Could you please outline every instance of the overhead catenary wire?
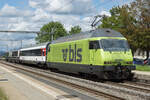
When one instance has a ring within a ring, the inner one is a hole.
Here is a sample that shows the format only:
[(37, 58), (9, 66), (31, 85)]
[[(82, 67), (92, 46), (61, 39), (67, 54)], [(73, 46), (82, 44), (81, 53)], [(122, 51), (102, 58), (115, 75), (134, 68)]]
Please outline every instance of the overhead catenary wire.
[[(0, 33), (30, 33), (28, 34), (35, 33), (37, 34), (42, 33), (39, 31), (20, 31), (6, 30), (0, 30)], [(66, 6), (58, 7), (60, 8), (55, 9), (55, 11), (61, 9), (62, 9), (73, 2), (75, 0), (70, 0), (67, 4), (66, 2)], [(97, 4), (97, 5), (93, 7), (93, 6), (90, 8), (86, 10), (97, 8), (96, 7), (99, 5), (99, 6), (107, 4), (108, 2), (109, 1), (110, 2), (109, 0), (108, 1), (103, 3), (102, 4)], [(43, 33), (47, 33), (48, 32), (41, 32)]]
[(39, 31), (18, 31), (6, 30), (0, 30), (1, 33), (37, 33), (37, 34), (41, 32)]
[[(91, 15), (87, 15), (84, 17), (89, 17), (90, 18), (89, 22), (86, 22), (90, 25), (88, 26), (92, 26), (93, 20), (97, 19), (94, 17), (97, 16), (102, 15), (98, 13), (98, 12), (97, 10), (97, 14)], [(99, 5), (101, 7), (110, 3), (112, 1), (108, 0), (106, 2), (102, 3), (98, 3), (94, 6), (90, 7), (88, 10), (92, 9), (96, 9)], [(101, 21), (101, 19), (97, 22), (97, 23)], [(93, 26), (92, 29), (93, 31)]]
[[(41, 31), (13, 31), (13, 30), (0, 30), (0, 33), (19, 33), (19, 34), (24, 34), (24, 33), (27, 33), (27, 34), (32, 34), (32, 33), (39, 34), (42, 33), (43, 34), (49, 33), (49, 34), (54, 34), (54, 32), (50, 32), (50, 33), (49, 32), (41, 32)], [(95, 6), (90, 7), (89, 9), (86, 10), (94, 9), (97, 8), (98, 6), (101, 6), (101, 7), (107, 4), (109, 4), (112, 0), (110, 1), (110, 0), (107, 1), (103, 3), (97, 3)], [(75, 0), (71, 0), (65, 4), (67, 6), (61, 6), (61, 7), (55, 9), (55, 11), (62, 10), (64, 8), (69, 5), (70, 4)], [(8, 41), (21, 41), (21, 40), (8, 40)], [(0, 39), (0, 41), (7, 41), (7, 40)], [(95, 26), (99, 21), (95, 23)], [(52, 40), (53, 40), (53, 37), (52, 37)], [(68, 14), (69, 12), (67, 12)], [(54, 29), (55, 30), (55, 29)], [(53, 36), (53, 35), (52, 35)]]
[[(107, 6), (105, 5), (112, 3), (110, 2), (114, 2), (114, 0), (108, 0), (102, 3), (98, 3), (94, 6), (91, 7), (87, 10), (92, 9), (94, 9), (98, 7), (99, 5), (100, 7)], [(86, 15), (86, 16), (94, 18), (92, 17), (95, 17), (95, 15), (99, 15), (97, 11), (97, 14), (91, 15)], [(118, 6), (119, 4), (120, 6), (119, 1), (125, 1), (123, 0), (116, 0), (118, 4)], [(132, 1), (133, 0), (131, 0), (131, 1)], [(90, 22), (89, 21), (89, 23), (90, 23)]]
[[(0, 33), (30, 33), (28, 34), (34, 33), (38, 34), (43, 33), (49, 33), (47, 32), (35, 31), (17, 31), (5, 30), (0, 30)], [(66, 3), (66, 6), (58, 7), (60, 8), (55, 9), (55, 11), (61, 9), (62, 9), (68, 5), (69, 4), (73, 2), (75, 0), (70, 0), (70, 2)]]
[[(20, 44), (19, 48), (22, 48), (27, 46), (29, 45), (23, 45), (23, 41), (30, 40), (34, 40), (32, 39), (24, 39), (20, 40), (8, 39), (0, 39), (0, 41), (4, 41), (9, 42), (11, 43), (5, 45), (9, 46), (8, 47), (11, 46), (11, 49), (8, 49), (7, 47), (7, 52), (9, 50), (14, 50), (13, 46), (15, 46), (13, 45), (19, 42)], [(31, 42), (30, 46), (33, 45)], [(1, 48), (1, 43), (0, 46)], [(4, 46), (4, 43), (3, 44)]]
[[(38, 33), (43, 33), (44, 34), (48, 32), (33, 31), (14, 31), (4, 30), (0, 30), (0, 33), (7, 33), (5, 32), (10, 33), (8, 32), (13, 33), (29, 33), (29, 34), (33, 33), (40, 34)], [(98, 7), (97, 6), (104, 6), (104, 5), (108, 4), (114, 0), (109, 0), (103, 3), (97, 3), (96, 6), (95, 6), (93, 6), (86, 10), (94, 9)], [(67, 4), (66, 2), (66, 6), (58, 7), (60, 8), (55, 9), (55, 11), (59, 11), (57, 10), (62, 9), (73, 2), (75, 0), (70, 0)], [(95, 16), (91, 16), (89, 17), (93, 17)], [(89, 23), (91, 23), (90, 21)], [(51, 34), (51, 33), (50, 32), (50, 34)]]
[[(111, 3), (112, 0), (111, 1), (109, 0), (105, 1), (107, 2), (102, 3), (98, 3), (94, 6), (93, 6), (86, 10), (95, 9), (99, 6), (101, 7), (110, 3)], [(94, 17), (96, 15), (91, 15), (91, 17)]]
[(7, 49), (8, 52), (8, 45), (6, 45), (2, 44), (4, 45), (0, 44), (0, 47), (6, 47)]

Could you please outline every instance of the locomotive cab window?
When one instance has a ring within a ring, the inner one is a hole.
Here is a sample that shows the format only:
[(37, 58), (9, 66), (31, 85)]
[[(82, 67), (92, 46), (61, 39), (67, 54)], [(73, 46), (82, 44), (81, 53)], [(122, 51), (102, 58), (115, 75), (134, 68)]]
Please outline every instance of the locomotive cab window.
[(112, 39), (103, 39), (101, 40), (100, 40), (102, 47), (104, 50), (105, 51), (128, 51), (129, 49), (129, 48), (128, 44), (126, 40)]
[(90, 41), (89, 44), (89, 49), (100, 49), (99, 41), (95, 40), (97, 41)]

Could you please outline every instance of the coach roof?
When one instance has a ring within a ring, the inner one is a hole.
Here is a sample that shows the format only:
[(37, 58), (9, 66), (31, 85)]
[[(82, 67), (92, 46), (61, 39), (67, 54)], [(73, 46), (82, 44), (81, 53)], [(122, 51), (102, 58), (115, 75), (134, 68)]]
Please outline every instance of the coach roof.
[(35, 50), (34, 49), (46, 48), (46, 46), (50, 43), (48, 42), (44, 43), (36, 44), (25, 46), (27, 47), (22, 47), (24, 48), (20, 49), (21, 51), (28, 50), (33, 50), (31, 49)]
[(118, 32), (111, 29), (104, 28), (102, 29), (98, 29), (90, 31), (78, 33), (78, 34), (69, 35), (64, 37), (61, 37), (56, 40), (52, 41), (52, 43), (59, 43), (64, 42), (77, 40), (89, 38), (98, 37), (124, 37), (121, 35), (122, 34)]

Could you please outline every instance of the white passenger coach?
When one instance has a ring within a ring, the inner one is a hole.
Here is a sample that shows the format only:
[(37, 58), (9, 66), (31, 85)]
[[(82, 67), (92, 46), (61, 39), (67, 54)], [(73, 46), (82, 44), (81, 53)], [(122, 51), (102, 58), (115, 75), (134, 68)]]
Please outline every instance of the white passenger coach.
[(46, 44), (38, 45), (34, 46), (21, 49), (20, 50), (20, 54), (19, 59), (21, 63), (35, 64), (42, 65), (46, 64), (46, 58), (47, 48), (49, 43), (44, 43)]

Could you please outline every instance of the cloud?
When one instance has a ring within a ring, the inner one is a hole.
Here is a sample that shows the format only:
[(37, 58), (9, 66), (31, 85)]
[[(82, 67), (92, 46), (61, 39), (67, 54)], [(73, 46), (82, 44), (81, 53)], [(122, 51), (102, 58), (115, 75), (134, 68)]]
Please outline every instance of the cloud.
[[(33, 39), (21, 39), (23, 40), (11, 41), (0, 41), (0, 46), (1, 50), (0, 51), (6, 51), (4, 52), (20, 49), (18, 48), (30, 46), (35, 44), (37, 42)], [(30, 44), (29, 45), (29, 43), (30, 43)]]
[(51, 18), (50, 14), (49, 14), (43, 10), (41, 9), (36, 9), (34, 12), (34, 16), (31, 17), (31, 21), (34, 22), (38, 23), (39, 22), (44, 22), (44, 23), (49, 21)]
[[(6, 4), (0, 9), (0, 30), (22, 30), (31, 31), (29, 30), (35, 31), (39, 31), (41, 27), (51, 21), (58, 21), (62, 23), (67, 30), (68, 32), (72, 26), (79, 25), (82, 29), (82, 31), (86, 31), (91, 29), (90, 23), (91, 25), (92, 21), (92, 17), (87, 16), (92, 14), (97, 13), (97, 9), (95, 8), (93, 3), (92, 0), (29, 0), (29, 3), (30, 9), (19, 9), (14, 6), (13, 6)], [(16, 34), (7, 33), (3, 34), (0, 34), (0, 38), (3, 39), (22, 40), (26, 41), (27, 39), (31, 40), (26, 42), (23, 44), (35, 43), (34, 37), (35, 39), (36, 35), (34, 34)], [(103, 11), (99, 13), (101, 14), (110, 15), (108, 12), (104, 11)], [(18, 48), (17, 43), (19, 42), (15, 42), (14, 47)], [(5, 41), (5, 44), (7, 44), (11, 45), (11, 43)], [(2, 38), (5, 37), (7, 38)]]
[[(69, 31), (69, 28), (72, 26), (81, 24), (81, 26), (83, 26), (81, 22), (86, 22), (84, 18), (82, 18), (80, 17), (84, 14), (94, 13), (93, 12), (91, 8), (93, 8), (92, 0), (43, 0), (45, 1), (37, 0), (29, 0), (29, 3), (30, 7), (34, 8), (34, 10), (25, 10), (17, 9), (16, 7), (5, 4), (0, 11), (0, 21), (3, 22), (3, 25), (0, 24), (0, 28), (2, 29), (9, 30), (37, 30), (39, 31), (42, 26), (43, 25), (51, 21), (60, 21), (63, 25), (64, 23), (65, 28)], [(85, 24), (87, 23), (82, 23)], [(84, 31), (84, 26), (83, 29)]]
[(93, 12), (94, 11), (96, 10), (94, 9), (93, 8), (92, 0), (43, 0), (45, 1), (37, 0), (29, 0), (29, 5), (34, 8), (38, 9), (42, 9), (50, 13), (61, 14), (66, 14), (81, 15), (88, 14)]
[(45, 1), (47, 0), (29, 0), (29, 6), (31, 6), (33, 8), (44, 8), (45, 6), (49, 6), (48, 5)]
[(10, 6), (7, 4), (5, 5), (4, 6), (1, 10), (0, 12), (0, 16), (7, 17), (16, 17), (17, 15), (17, 9), (14, 7)]
[(24, 11), (14, 8), (16, 7), (10, 6), (7, 4), (3, 5), (5, 6), (0, 10), (0, 17), (12, 17), (10, 18), (16, 17), (25, 16), (23, 17), (32, 16), (32, 11), (28, 10), (24, 10)]
[(110, 17), (111, 16), (110, 12), (105, 11), (101, 11), (100, 15), (105, 15)]

